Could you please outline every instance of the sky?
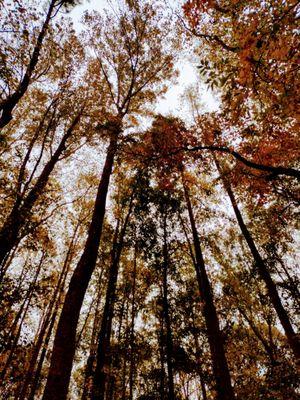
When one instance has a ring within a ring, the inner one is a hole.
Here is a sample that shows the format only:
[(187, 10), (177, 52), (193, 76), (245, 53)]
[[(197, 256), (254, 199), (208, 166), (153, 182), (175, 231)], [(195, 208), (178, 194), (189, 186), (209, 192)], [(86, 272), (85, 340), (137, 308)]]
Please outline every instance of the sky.
[[(156, 112), (164, 115), (168, 115), (170, 114), (178, 116), (186, 120), (190, 119), (187, 116), (189, 113), (182, 100), (182, 96), (187, 87), (194, 85), (199, 81), (200, 77), (197, 68), (197, 60), (188, 60), (184, 57), (178, 64), (179, 75), (177, 80), (177, 84), (171, 86), (163, 98), (159, 99), (156, 106)], [(109, 1), (105, 0), (83, 0), (83, 4), (74, 8), (71, 13), (72, 18), (76, 29), (80, 30), (80, 20), (84, 12), (90, 10), (96, 10), (101, 12), (104, 8), (109, 8)], [(215, 111), (218, 107), (218, 103), (216, 97), (212, 92), (203, 82), (200, 82), (199, 102), (202, 104), (205, 111)]]

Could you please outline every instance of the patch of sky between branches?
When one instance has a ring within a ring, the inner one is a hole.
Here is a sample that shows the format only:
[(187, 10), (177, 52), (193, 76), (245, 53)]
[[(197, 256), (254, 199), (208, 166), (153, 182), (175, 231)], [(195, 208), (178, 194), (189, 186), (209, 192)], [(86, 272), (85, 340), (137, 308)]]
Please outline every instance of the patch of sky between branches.
[[(202, 112), (208, 112), (217, 111), (219, 107), (219, 102), (217, 96), (202, 80), (196, 67), (197, 65), (197, 60), (191, 60), (191, 56), (186, 58), (184, 54), (176, 65), (178, 69), (179, 73), (176, 84), (171, 85), (165, 94), (159, 99), (155, 108), (155, 113), (167, 116), (173, 115), (174, 116), (179, 117), (188, 123), (193, 123), (192, 118), (188, 103), (185, 97), (185, 94), (189, 88), (196, 87), (199, 94), (199, 103)], [(80, 5), (75, 7), (70, 14), (74, 23), (75, 30), (80, 31), (82, 27), (82, 25), (80, 21), (85, 11), (90, 11), (95, 10), (101, 12), (105, 8), (110, 8), (110, 0), (86, 0)]]

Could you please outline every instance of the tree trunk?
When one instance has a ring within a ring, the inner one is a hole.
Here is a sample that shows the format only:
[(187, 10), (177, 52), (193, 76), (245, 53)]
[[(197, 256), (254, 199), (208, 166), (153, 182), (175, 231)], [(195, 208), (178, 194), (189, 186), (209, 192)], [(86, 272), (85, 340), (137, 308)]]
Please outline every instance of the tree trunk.
[[(128, 355), (129, 339), (130, 335), (129, 324), (129, 302), (127, 302), (126, 312), (125, 327), (125, 335), (124, 346), (126, 350), (125, 351), (123, 355), (122, 377), (121, 384), (121, 394), (120, 398), (123, 400), (126, 400), (127, 398), (126, 394), (127, 390), (127, 382), (126, 378), (127, 372), (127, 364), (129, 353)], [(121, 343), (119, 339), (118, 343)], [(126, 291), (124, 294), (126, 295)]]
[(220, 330), (219, 322), (213, 298), (213, 294), (207, 274), (203, 257), (199, 238), (196, 226), (188, 189), (183, 177), (183, 184), (185, 197), (187, 205), (193, 238), (196, 262), (195, 268), (201, 297), (203, 304), (203, 315), (205, 319), (207, 331), (207, 335), (211, 353), (213, 371), (216, 383), (217, 400), (232, 400), (235, 398), (231, 383), (230, 375), (225, 353), (222, 334)]
[(160, 400), (165, 400), (166, 396), (165, 395), (165, 379), (166, 381), (165, 374), (165, 361), (164, 340), (164, 319), (161, 312), (160, 313), (159, 317), (160, 323), (160, 330), (158, 336), (159, 353), (160, 371), (160, 379), (159, 386)]
[[(47, 349), (50, 337), (47, 341), (48, 336), (51, 336), (53, 327), (56, 319), (57, 311), (59, 307), (64, 290), (65, 283), (69, 270), (72, 258), (72, 253), (76, 236), (79, 226), (79, 221), (76, 226), (67, 252), (62, 270), (58, 281), (50, 302), (44, 319), (41, 326), (30, 360), (29, 364), (22, 387), (17, 399), (21, 400), (25, 398), (29, 387), (32, 383), (30, 394), (28, 398), (32, 397), (31, 394), (34, 396), (39, 379), (41, 370), (43, 363), (43, 358), (41, 355), (39, 362), (37, 362), (40, 351), (43, 345), (42, 354), (44, 349)], [(41, 367), (39, 368), (40, 363)]]
[(88, 231), (88, 235), (83, 253), (76, 267), (70, 282), (59, 321), (54, 341), (53, 349), (48, 377), (43, 397), (43, 400), (65, 400), (67, 396), (73, 360), (75, 354), (76, 332), (80, 311), (87, 288), (96, 264), (106, 206), (106, 201), (110, 178), (112, 171), (114, 159), (117, 148), (117, 141), (121, 126), (117, 125), (111, 133), (111, 138), (107, 153), (106, 160), (99, 185), (92, 218)]
[(300, 363), (300, 343), (289, 318), (288, 314), (283, 306), (275, 284), (262, 257), (261, 256), (252, 237), (250, 232), (245, 224), (229, 182), (222, 173), (218, 160), (215, 158), (216, 165), (221, 175), (225, 189), (227, 192), (233, 208), (241, 231), (246, 241), (254, 260), (260, 276), (266, 286), (269, 297), (286, 334), (287, 340), (294, 354), (297, 363)]
[(47, 183), (52, 172), (61, 155), (65, 149), (66, 143), (80, 119), (82, 112), (82, 110), (74, 119), (71, 125), (63, 137), (58, 147), (52, 157), (47, 163), (35, 184), (23, 201), (21, 206), (17, 200), (10, 214), (7, 218), (0, 232), (0, 266), (11, 250), (15, 247), (19, 240), (19, 235), (21, 230), (25, 225), (33, 207), (39, 198), (47, 184)]
[(109, 272), (109, 278), (106, 295), (106, 299), (102, 318), (101, 327), (98, 340), (97, 359), (96, 367), (93, 382), (92, 397), (91, 395), (92, 400), (104, 400), (105, 389), (107, 378), (107, 371), (111, 362), (110, 355), (110, 342), (112, 322), (116, 297), (116, 287), (119, 269), (119, 263), (124, 241), (126, 230), (129, 220), (133, 205), (133, 200), (134, 192), (132, 192), (129, 208), (119, 236), (119, 220), (116, 228), (111, 256), (111, 264)]
[(196, 359), (199, 375), (199, 377), (201, 389), (203, 400), (208, 400), (203, 371), (201, 363), (202, 362), (200, 354), (201, 354), (201, 351), (198, 337), (196, 333), (195, 315), (192, 309), (192, 322), (193, 326), (192, 333), (194, 338), (196, 354)]
[(168, 273), (169, 259), (167, 239), (167, 223), (166, 216), (164, 216), (163, 227), (163, 290), (163, 313), (166, 329), (166, 355), (167, 363), (168, 385), (168, 400), (174, 400), (175, 398), (174, 382), (173, 369), (173, 360), (172, 362), (173, 354), (173, 341), (172, 336), (169, 305), (168, 298)]
[(92, 383), (92, 379), (94, 371), (94, 366), (96, 359), (97, 344), (96, 343), (96, 337), (100, 329), (100, 317), (101, 315), (100, 304), (102, 296), (102, 277), (104, 270), (102, 267), (98, 283), (97, 297), (97, 301), (95, 309), (95, 313), (92, 332), (90, 346), (90, 350), (86, 365), (84, 377), (83, 391), (82, 393), (81, 400), (88, 400), (91, 395)]
[(43, 265), (45, 257), (45, 250), (43, 252), (33, 279), (27, 291), (25, 299), (21, 308), (21, 314), (23, 314), (18, 327), (17, 332), (14, 333), (14, 337), (8, 357), (2, 370), (0, 376), (0, 381), (3, 382), (5, 378), (10, 365), (11, 361), (19, 340), (22, 328), (23, 323), (26, 317), (34, 292), (36, 283)]
[(259, 330), (256, 326), (254, 322), (247, 314), (243, 309), (242, 307), (238, 306), (237, 307), (237, 308), (240, 313), (248, 323), (250, 327), (254, 334), (261, 343), (265, 350), (269, 358), (272, 365), (274, 365), (276, 360), (275, 359), (274, 349), (273, 348), (267, 341), (260, 332)]
[(135, 303), (136, 287), (137, 261), (137, 246), (135, 243), (134, 254), (133, 266), (132, 289), (131, 314), (130, 338), (130, 352), (129, 387), (129, 400), (133, 400), (134, 383), (135, 365), (135, 331), (134, 333), (135, 327), (136, 305)]
[(56, 0), (51, 0), (46, 17), (39, 34), (32, 54), (28, 65), (26, 69), (25, 74), (18, 86), (15, 92), (8, 96), (8, 98), (1, 102), (0, 107), (0, 112), (2, 112), (0, 119), (0, 131), (10, 122), (12, 118), (12, 113), (15, 107), (27, 91), (31, 78), (39, 59), (40, 54), (42, 47), (43, 41), (47, 32), (52, 14), (54, 9)]
[[(55, 324), (57, 315), (58, 313), (58, 309), (56, 308), (53, 313), (51, 318), (50, 321), (44, 342), (42, 346), (42, 349), (33, 378), (28, 397), (28, 400), (34, 400), (35, 398), (35, 394), (38, 388), (41, 376), (41, 374), (44, 362), (48, 348), (53, 329)], [(22, 399), (21, 397), (20, 400)]]

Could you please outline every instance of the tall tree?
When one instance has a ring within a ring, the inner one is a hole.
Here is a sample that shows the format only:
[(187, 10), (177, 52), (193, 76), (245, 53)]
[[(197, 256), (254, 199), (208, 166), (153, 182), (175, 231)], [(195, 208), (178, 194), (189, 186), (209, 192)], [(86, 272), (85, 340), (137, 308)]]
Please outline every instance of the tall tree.
[[(165, 22), (160, 19), (156, 5), (146, 3), (142, 5), (138, 2), (132, 2), (117, 14), (108, 14), (103, 21), (100, 17), (94, 18), (92, 23), (93, 35), (91, 45), (95, 53), (98, 66), (105, 79), (106, 87), (111, 97), (112, 108), (110, 113), (115, 113), (104, 127), (108, 131), (109, 143), (106, 159), (98, 188), (92, 219), (88, 231), (88, 236), (83, 253), (71, 279), (56, 333), (52, 355), (49, 373), (43, 399), (66, 399), (75, 349), (75, 341), (76, 329), (80, 311), (86, 290), (95, 266), (105, 211), (107, 194), (114, 161), (122, 133), (122, 122), (125, 116), (130, 112), (138, 113), (145, 105), (145, 100), (154, 100), (153, 96), (162, 90), (158, 83), (172, 75), (172, 56), (168, 54), (167, 49), (162, 49), (161, 42), (166, 43), (168, 36)], [(87, 16), (87, 22), (92, 20)]]
[(126, 231), (132, 211), (134, 196), (134, 192), (133, 190), (129, 200), (128, 210), (123, 223), (120, 228), (120, 219), (117, 220), (111, 254), (111, 262), (106, 295), (105, 304), (102, 316), (100, 331), (98, 337), (98, 344), (96, 362), (96, 367), (94, 375), (93, 384), (92, 399), (99, 400), (104, 398), (106, 383), (107, 379), (106, 374), (111, 362), (109, 354), (110, 350), (110, 346), (112, 323), (114, 312), (114, 306), (116, 295), (116, 287), (117, 283), (119, 266), (121, 254), (123, 248)]
[[(74, 6), (79, 0), (51, 0), (46, 11), (46, 16), (36, 39), (33, 48), (33, 50), (25, 66), (25, 72), (21, 78), (13, 88), (9, 87), (9, 82), (5, 82), (9, 88), (5, 88), (5, 92), (9, 92), (7, 96), (1, 99), (0, 108), (1, 115), (0, 120), (0, 129), (4, 128), (11, 120), (13, 111), (26, 92), (31, 82), (35, 70), (39, 60), (41, 51), (43, 47), (43, 43), (49, 27), (51, 19), (57, 14), (62, 7), (67, 7)], [(27, 5), (19, 3), (18, 8), (22, 14), (25, 10)], [(26, 37), (28, 35), (28, 31), (24, 29), (23, 33)]]
[(287, 339), (297, 361), (298, 364), (300, 360), (300, 345), (299, 340), (295, 332), (287, 312), (283, 306), (275, 284), (269, 271), (262, 257), (259, 252), (250, 232), (247, 227), (240, 211), (228, 178), (221, 169), (220, 164), (217, 158), (214, 158), (218, 170), (221, 174), (223, 183), (226, 191), (229, 197), (241, 231), (248, 245), (260, 275), (265, 284), (271, 301), (277, 313), (279, 319), (285, 332)]

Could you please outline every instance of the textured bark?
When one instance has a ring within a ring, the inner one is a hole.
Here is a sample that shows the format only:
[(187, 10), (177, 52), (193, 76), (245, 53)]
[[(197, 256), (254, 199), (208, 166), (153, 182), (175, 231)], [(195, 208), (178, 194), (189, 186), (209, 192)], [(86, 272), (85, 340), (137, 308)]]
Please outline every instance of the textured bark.
[(284, 308), (277, 290), (277, 288), (265, 263), (257, 248), (253, 238), (244, 221), (236, 201), (234, 194), (228, 181), (222, 173), (220, 166), (216, 158), (215, 159), (216, 165), (222, 177), (224, 186), (228, 194), (238, 222), (241, 231), (252, 255), (261, 278), (265, 283), (270, 300), (284, 329), (287, 340), (293, 352), (298, 364), (300, 363), (300, 344), (299, 339), (293, 328), (287, 312)]
[(0, 119), (0, 130), (6, 126), (10, 122), (12, 118), (12, 113), (14, 109), (26, 92), (30, 83), (33, 73), (39, 60), (40, 54), (45, 36), (47, 32), (52, 14), (54, 10), (55, 6), (56, 0), (51, 0), (45, 20), (38, 36), (37, 41), (32, 54), (24, 75), (15, 92), (11, 94), (8, 98), (1, 102), (0, 107), (0, 112), (2, 112)]
[(60, 157), (65, 149), (66, 143), (79, 121), (81, 116), (82, 110), (75, 118), (63, 137), (59, 145), (50, 160), (48, 161), (36, 182), (25, 198), (23, 200), (21, 205), (19, 200), (17, 200), (11, 212), (4, 223), (0, 233), (0, 265), (1, 265), (9, 253), (17, 244), (19, 240), (20, 232), (25, 225), (35, 204), (39, 198), (47, 184), (50, 176)]
[(76, 267), (70, 282), (59, 321), (54, 341), (50, 367), (47, 381), (43, 397), (43, 400), (65, 400), (67, 396), (73, 360), (75, 354), (76, 332), (80, 311), (87, 288), (96, 264), (106, 206), (106, 202), (110, 178), (117, 148), (117, 141), (121, 126), (117, 125), (111, 133), (111, 138), (97, 194), (92, 219), (88, 231), (88, 235), (83, 253)]
[(118, 276), (121, 253), (123, 248), (125, 235), (133, 205), (133, 191), (132, 193), (129, 208), (120, 233), (119, 232), (119, 220), (116, 228), (114, 238), (111, 256), (111, 264), (109, 272), (109, 277), (106, 295), (106, 299), (102, 319), (100, 331), (98, 339), (97, 358), (97, 362), (93, 382), (93, 386), (91, 400), (100, 400), (104, 399), (107, 379), (107, 371), (111, 363), (110, 350), (110, 342), (113, 316), (114, 312), (114, 306), (116, 299), (116, 288)]
[(199, 238), (192, 208), (188, 189), (183, 179), (184, 192), (187, 205), (193, 238), (196, 263), (195, 265), (200, 294), (203, 305), (203, 315), (205, 319), (207, 331), (207, 335), (211, 353), (213, 370), (216, 383), (217, 400), (232, 400), (235, 398), (231, 383), (230, 375), (225, 353), (222, 334), (220, 330), (218, 317), (214, 303), (212, 290), (210, 284), (207, 274)]

